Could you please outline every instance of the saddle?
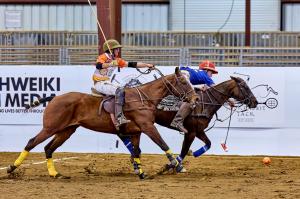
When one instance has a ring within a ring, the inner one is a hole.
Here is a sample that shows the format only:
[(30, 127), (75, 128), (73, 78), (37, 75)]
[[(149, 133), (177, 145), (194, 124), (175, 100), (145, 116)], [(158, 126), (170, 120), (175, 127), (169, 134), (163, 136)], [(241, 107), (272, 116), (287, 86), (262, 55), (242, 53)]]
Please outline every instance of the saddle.
[(115, 96), (107, 95), (104, 94), (98, 91), (94, 88), (92, 86), (91, 91), (91, 95), (100, 98), (102, 98), (102, 100), (99, 106), (98, 113), (100, 116), (101, 114), (102, 110), (102, 106), (103, 107), (105, 111), (111, 114), (114, 114), (115, 112)]
[[(172, 95), (169, 95), (167, 96), (161, 100), (161, 102), (157, 105), (157, 109), (164, 111), (178, 111), (182, 103), (180, 99), (179, 98)], [(209, 118), (209, 114), (207, 113), (207, 109), (205, 109), (204, 104), (201, 100), (200, 100), (199, 104), (202, 105), (202, 109), (201, 107), (199, 111), (198, 108), (194, 108), (191, 114), (191, 116), (196, 117), (205, 117)]]

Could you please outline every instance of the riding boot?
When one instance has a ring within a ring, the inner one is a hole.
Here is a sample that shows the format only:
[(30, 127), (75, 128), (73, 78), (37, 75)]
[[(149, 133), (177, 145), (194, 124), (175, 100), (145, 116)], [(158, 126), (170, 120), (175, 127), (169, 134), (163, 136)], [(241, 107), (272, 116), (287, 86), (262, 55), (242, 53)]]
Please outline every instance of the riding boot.
[(170, 125), (171, 126), (185, 133), (189, 133), (188, 132), (185, 128), (183, 124), (184, 123), (184, 119), (191, 113), (192, 109), (190, 104), (186, 102), (182, 102), (184, 103), (180, 106), (180, 108), (176, 114), (173, 120)]
[(115, 101), (115, 110), (116, 122), (117, 122), (116, 126), (118, 127), (123, 124), (131, 122), (129, 121), (131, 120), (127, 120), (123, 113), (123, 110), (122, 110), (125, 100), (125, 93), (123, 88), (119, 88), (116, 90)]

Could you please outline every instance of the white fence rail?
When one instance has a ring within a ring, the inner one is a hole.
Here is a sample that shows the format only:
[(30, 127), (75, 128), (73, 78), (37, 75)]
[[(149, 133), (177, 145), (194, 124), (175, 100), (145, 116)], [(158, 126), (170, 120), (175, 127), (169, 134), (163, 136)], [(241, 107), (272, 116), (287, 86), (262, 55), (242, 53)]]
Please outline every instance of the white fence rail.
[[(198, 65), (199, 62), (206, 59), (216, 62), (218, 66), (300, 66), (300, 48), (262, 48), (222, 47), (206, 47), (198, 48), (194, 47), (188, 48), (163, 48), (149, 47), (145, 48), (139, 47), (127, 47), (125, 46), (122, 51), (122, 57), (128, 61), (141, 61), (163, 66), (172, 66), (182, 64)], [(95, 63), (98, 52), (97, 46), (80, 46), (76, 47), (72, 46), (68, 47), (55, 46), (47, 47), (16, 47), (0, 46), (0, 65), (37, 65), (41, 64), (46, 65), (90, 65)]]
[[(122, 35), (122, 44), (127, 46), (170, 47), (211, 47), (216, 45), (228, 47), (226, 46), (235, 47), (244, 46), (245, 40), (245, 32), (223, 32), (219, 33), (211, 32), (124, 32)], [(26, 45), (43, 46), (55, 45), (68, 46), (85, 46), (98, 45), (98, 37), (97, 32), (52, 32), (50, 31), (46, 32), (38, 31), (34, 32), (18, 31), (11, 32), (7, 31), (0, 31), (0, 45), (5, 46), (22, 46)], [(251, 32), (251, 47), (300, 47), (300, 32)]]

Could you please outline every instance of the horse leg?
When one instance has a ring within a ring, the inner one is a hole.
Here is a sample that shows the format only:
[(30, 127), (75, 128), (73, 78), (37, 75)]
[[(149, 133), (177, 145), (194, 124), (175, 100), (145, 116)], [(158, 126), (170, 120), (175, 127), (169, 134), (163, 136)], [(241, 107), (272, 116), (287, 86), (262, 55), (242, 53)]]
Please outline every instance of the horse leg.
[(54, 137), (44, 148), (46, 156), (46, 160), (47, 164), (48, 172), (51, 177), (59, 178), (63, 178), (65, 176), (63, 176), (56, 171), (52, 157), (52, 155), (56, 149), (62, 145), (66, 140), (70, 138), (70, 136), (74, 133), (78, 126), (71, 126), (56, 134)]
[(36, 136), (30, 139), (24, 149), (20, 154), (19, 156), (15, 161), (13, 165), (9, 165), (7, 169), (7, 173), (11, 173), (18, 167), (19, 167), (29, 154), (29, 151), (33, 149), (33, 148), (47, 139), (53, 135), (54, 133), (52, 132), (48, 129), (43, 128)]
[(131, 137), (129, 136), (122, 135), (118, 134), (118, 136), (122, 141), (130, 153), (132, 157), (134, 154), (134, 149), (131, 139)]
[(182, 164), (177, 161), (174, 157), (173, 153), (169, 147), (162, 138), (159, 133), (155, 126), (151, 123), (152, 124), (144, 124), (142, 128), (141, 126), (142, 132), (143, 132), (148, 136), (149, 136), (151, 140), (157, 144), (166, 154), (166, 155), (170, 162), (171, 167), (176, 169), (177, 172), (180, 172), (183, 168)]
[(141, 162), (140, 157), (141, 151), (139, 147), (140, 141), (140, 135), (135, 135), (137, 136), (133, 136), (131, 139), (133, 147), (132, 162), (134, 169), (135, 174), (137, 174), (138, 175), (140, 179), (144, 179), (146, 177), (144, 172), (143, 171), (141, 167)]
[(135, 135), (131, 137), (131, 141), (133, 145), (133, 150), (136, 150), (133, 155), (136, 154), (137, 154), (139, 157), (141, 153), (141, 149), (139, 148), (140, 142), (140, 138), (141, 134), (137, 135)]
[(184, 138), (182, 147), (180, 155), (179, 154), (176, 158), (178, 162), (182, 163), (183, 160), (187, 154), (189, 150), (192, 143), (193, 142), (196, 135), (196, 133), (194, 132), (189, 132), (189, 133), (184, 135)]
[(205, 145), (199, 149), (197, 151), (193, 152), (193, 156), (195, 157), (199, 157), (200, 156), (204, 153), (209, 150), (211, 146), (211, 142), (207, 136), (202, 130), (201, 132), (197, 132), (196, 136), (205, 143)]

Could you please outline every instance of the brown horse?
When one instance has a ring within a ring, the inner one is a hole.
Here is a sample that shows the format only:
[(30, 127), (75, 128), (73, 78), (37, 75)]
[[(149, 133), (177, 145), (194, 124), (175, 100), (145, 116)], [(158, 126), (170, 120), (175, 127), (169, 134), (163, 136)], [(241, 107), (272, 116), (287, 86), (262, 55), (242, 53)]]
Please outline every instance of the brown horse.
[[(197, 157), (201, 155), (205, 152), (211, 148), (211, 142), (207, 136), (204, 131), (207, 127), (215, 113), (217, 112), (224, 103), (228, 101), (229, 98), (233, 98), (241, 103), (246, 105), (250, 108), (255, 108), (258, 104), (257, 100), (248, 86), (244, 80), (240, 78), (236, 77), (231, 77), (231, 80), (226, 81), (208, 89), (205, 92), (198, 90), (197, 93), (199, 95), (199, 99), (196, 104), (196, 106), (192, 114), (187, 117), (184, 122), (184, 126), (188, 131), (188, 133), (184, 135), (184, 139), (181, 152), (177, 159), (180, 163), (185, 158), (194, 139), (196, 137), (203, 141), (206, 144), (198, 150), (193, 153), (194, 156)], [(172, 128), (170, 125), (177, 111), (165, 111), (157, 109), (155, 117), (155, 122), (165, 127)], [(137, 136), (132, 136), (132, 143), (138, 143), (140, 138)]]
[[(100, 99), (91, 95), (77, 92), (71, 92), (52, 98), (50, 97), (41, 99), (39, 103), (33, 103), (34, 106), (46, 101), (51, 101), (46, 107), (43, 117), (43, 128), (37, 135), (29, 140), (24, 150), (13, 164), (8, 167), (7, 172), (10, 173), (20, 166), (31, 150), (36, 146), (52, 136), (55, 137), (45, 146), (45, 150), (49, 175), (53, 177), (64, 177), (56, 171), (52, 157), (53, 152), (67, 140), (74, 132), (80, 126), (96, 131), (113, 134), (118, 134), (112, 122), (109, 113), (102, 111), (101, 115), (98, 114), (98, 108), (100, 104)], [(140, 135), (142, 131), (165, 152), (172, 166), (180, 168), (181, 164), (174, 158), (172, 153), (168, 146), (162, 138), (154, 125), (156, 107), (162, 98), (170, 94), (175, 95), (192, 103), (197, 100), (197, 96), (194, 90), (177, 67), (174, 74), (162, 77), (157, 80), (148, 83), (134, 88), (125, 88), (126, 101), (124, 107), (124, 115), (132, 121), (121, 128), (123, 135)], [(135, 172), (138, 174), (140, 178), (144, 178), (144, 173), (141, 168), (139, 156), (139, 151), (135, 150), (134, 165)], [(137, 144), (134, 149), (138, 149)]]

